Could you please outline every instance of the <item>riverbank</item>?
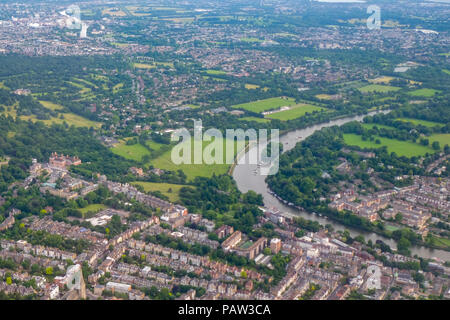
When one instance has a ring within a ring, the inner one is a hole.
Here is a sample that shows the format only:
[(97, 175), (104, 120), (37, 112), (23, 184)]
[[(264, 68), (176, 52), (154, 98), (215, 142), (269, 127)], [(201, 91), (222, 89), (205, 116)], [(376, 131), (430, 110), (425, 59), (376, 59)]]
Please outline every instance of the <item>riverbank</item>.
[[(238, 187), (241, 192), (245, 192), (252, 190), (262, 195), (264, 200), (264, 206), (269, 209), (273, 209), (292, 216), (300, 216), (312, 221), (316, 221), (323, 225), (330, 224), (337, 230), (348, 230), (353, 238), (359, 235), (364, 236), (367, 241), (371, 240), (374, 242), (379, 239), (395, 249), (397, 244), (393, 239), (374, 232), (361, 230), (344, 225), (338, 221), (333, 220), (327, 217), (321, 217), (305, 211), (290, 207), (280, 201), (271, 194), (265, 180), (265, 176), (255, 175), (253, 173), (257, 165), (245, 164), (236, 164), (231, 174), (236, 182)], [(330, 127), (335, 125), (339, 126), (351, 121), (360, 121), (366, 116), (381, 113), (386, 113), (390, 110), (382, 110), (377, 112), (371, 112), (364, 115), (350, 116), (296, 130), (292, 130), (285, 132), (280, 137), (280, 141), (283, 145), (283, 153), (288, 151), (293, 148), (296, 144), (317, 131), (325, 127)], [(421, 257), (430, 259), (437, 258), (444, 260), (450, 261), (450, 252), (439, 249), (433, 249), (423, 246), (412, 246), (410, 249), (412, 255), (417, 255)]]
[[(374, 233), (386, 238), (391, 239), (395, 241), (392, 235), (392, 232), (385, 230), (377, 230), (375, 225), (373, 225), (373, 229), (361, 228), (352, 224), (347, 223), (345, 220), (339, 218), (334, 215), (330, 214), (329, 210), (323, 209), (319, 207), (309, 209), (301, 208), (290, 203), (277, 194), (271, 189), (268, 184), (268, 189), (278, 200), (282, 201), (285, 205), (298, 210), (302, 210), (307, 213), (312, 214), (320, 214), (327, 217), (333, 221), (337, 222), (344, 226), (366, 232)], [(415, 246), (423, 247), (432, 249), (437, 250), (444, 250), (450, 253), (450, 247), (441, 247), (432, 245), (427, 243), (422, 240), (422, 241), (415, 243)]]

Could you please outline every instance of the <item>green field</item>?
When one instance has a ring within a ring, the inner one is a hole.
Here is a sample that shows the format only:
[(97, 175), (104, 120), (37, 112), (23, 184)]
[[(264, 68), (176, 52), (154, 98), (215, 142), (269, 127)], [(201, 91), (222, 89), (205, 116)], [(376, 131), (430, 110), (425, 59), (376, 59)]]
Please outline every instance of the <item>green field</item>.
[(400, 229), (399, 227), (388, 224), (386, 224), (385, 227), (386, 230), (390, 232), (392, 232)]
[(241, 38), (240, 41), (244, 42), (255, 43), (260, 43), (264, 41), (264, 40), (259, 39), (254, 37), (249, 37), (245, 38)]
[(245, 88), (249, 90), (256, 89), (260, 87), (259, 85), (249, 84), (245, 84)]
[(89, 212), (94, 212), (96, 213), (106, 208), (106, 206), (102, 204), (91, 204), (83, 208), (77, 209), (82, 213), (83, 217)]
[(270, 119), (261, 118), (255, 117), (243, 117), (238, 119), (241, 121), (254, 121), (260, 123), (266, 123), (270, 122)]
[(421, 125), (427, 127), (431, 127), (442, 126), (444, 125), (440, 123), (423, 120), (418, 119), (406, 118), (397, 118), (396, 120), (407, 122), (409, 122), (415, 125)]
[(294, 106), (293, 105), (292, 109), (279, 112), (272, 114), (266, 116), (266, 118), (275, 119), (279, 120), (284, 121), (295, 119), (303, 116), (307, 113), (311, 113), (315, 111), (325, 111), (326, 109), (324, 108), (306, 104), (299, 104)]
[(420, 89), (409, 92), (408, 94), (412, 96), (425, 97), (431, 97), (438, 93), (442, 92), (441, 91), (433, 89), (429, 89), (423, 88), (424, 89)]
[(428, 138), (431, 145), (434, 141), (438, 141), (442, 150), (445, 145), (449, 145), (450, 147), (450, 134), (433, 134)]
[(332, 100), (333, 98), (333, 96), (328, 94), (318, 94), (314, 96), (317, 98), (323, 100)]
[(245, 242), (239, 246), (241, 247), (239, 248), (246, 249), (247, 249), (253, 245), (253, 242), (251, 241), (247, 241)]
[(122, 89), (124, 85), (123, 83), (120, 83), (116, 85), (112, 88), (113, 93), (117, 93), (120, 89)]
[(152, 141), (154, 140), (147, 140), (145, 143), (148, 147), (155, 151), (160, 149), (160, 148), (164, 145), (159, 143)]
[(440, 237), (433, 235), (432, 234), (433, 243), (437, 246), (441, 247), (442, 248), (450, 248), (450, 239)]
[(377, 129), (383, 129), (381, 128), (388, 129), (393, 129), (395, 128), (385, 125), (370, 123), (371, 124), (365, 123), (360, 124), (366, 129), (370, 129), (369, 130), (374, 128), (375, 127), (379, 128)]
[(44, 101), (40, 100), (39, 102), (46, 108), (52, 110), (59, 110), (63, 109), (63, 106), (47, 101)]
[(138, 69), (152, 69), (156, 67), (156, 66), (152, 64), (138, 63), (133, 63), (133, 66)]
[[(74, 81), (65, 81), (71, 85), (76, 87), (80, 89), (79, 93), (82, 95), (86, 95), (92, 91), (91, 89), (80, 83), (78, 83), (81, 81), (78, 79), (73, 79)], [(75, 81), (79, 81), (79, 82), (73, 82)]]
[[(43, 120), (37, 119), (36, 115), (31, 115), (27, 116), (23, 115), (19, 116), (19, 118), (25, 121), (31, 120), (33, 122), (40, 121), (47, 125), (56, 124), (62, 124), (65, 122), (70, 126), (72, 125), (78, 127), (93, 127), (97, 128), (101, 127), (101, 123), (84, 118), (73, 113), (61, 113), (61, 115), (57, 117), (51, 117), (47, 120)], [(52, 110), (60, 110), (64, 108), (57, 104), (52, 103), (47, 101), (38, 101), (46, 108)], [(15, 106), (13, 106), (10, 111), (6, 111), (5, 113), (15, 118), (17, 117), (17, 111)], [(60, 118), (62, 115), (63, 119)]]
[(401, 89), (402, 88), (391, 86), (382, 85), (376, 84), (372, 84), (359, 88), (359, 90), (363, 93), (376, 93), (374, 92), (384, 93), (393, 91), (397, 91)]
[[(133, 185), (140, 185), (144, 188), (145, 192), (150, 192), (159, 191), (164, 195), (168, 197), (171, 202), (175, 202), (179, 201), (179, 192), (181, 188), (185, 187), (185, 185), (162, 183), (145, 182), (135, 181), (137, 182), (132, 182)], [(170, 191), (171, 188), (171, 193)]]
[(368, 140), (364, 141), (360, 135), (352, 134), (344, 134), (343, 136), (346, 144), (352, 146), (357, 146), (363, 148), (378, 148), (386, 146), (389, 153), (395, 152), (399, 156), (404, 156), (408, 157), (419, 156), (425, 155), (427, 153), (431, 153), (435, 152), (432, 148), (420, 145), (419, 144), (407, 141), (402, 141), (380, 137), (375, 137), (375, 139), (379, 139), (381, 143), (377, 144), (373, 141)]
[(232, 108), (238, 109), (242, 109), (256, 113), (260, 113), (265, 111), (279, 108), (283, 106), (290, 106), (295, 104), (295, 99), (289, 98), (276, 97), (272, 98), (261, 100), (251, 102), (232, 106)]
[(121, 139), (120, 143), (109, 149), (112, 151), (112, 152), (122, 157), (130, 160), (141, 161), (142, 161), (142, 158), (146, 155), (150, 155), (150, 151), (147, 149), (142, 145), (138, 143), (133, 145), (126, 145), (126, 141)]
[(207, 70), (206, 73), (212, 75), (226, 75), (226, 72), (222, 70), (214, 70), (210, 69), (212, 70)]
[[(204, 163), (200, 164), (194, 164), (194, 147), (193, 138), (191, 138), (191, 164), (186, 164), (182, 163), (177, 165), (172, 160), (172, 149), (164, 153), (159, 157), (151, 161), (151, 163), (154, 167), (166, 170), (176, 171), (181, 169), (187, 176), (188, 180), (193, 180), (196, 176), (206, 177), (210, 177), (214, 174), (218, 175), (222, 174), (227, 173), (234, 159), (233, 154), (229, 154), (227, 155), (225, 151), (226, 147), (226, 143), (223, 143), (223, 164), (208, 164)], [(211, 142), (202, 141), (202, 150), (204, 150)], [(235, 151), (234, 156), (236, 156), (238, 152), (237, 149), (237, 143), (235, 140), (234, 147)], [(220, 139), (221, 143), (225, 139)], [(188, 143), (187, 141), (182, 143)]]

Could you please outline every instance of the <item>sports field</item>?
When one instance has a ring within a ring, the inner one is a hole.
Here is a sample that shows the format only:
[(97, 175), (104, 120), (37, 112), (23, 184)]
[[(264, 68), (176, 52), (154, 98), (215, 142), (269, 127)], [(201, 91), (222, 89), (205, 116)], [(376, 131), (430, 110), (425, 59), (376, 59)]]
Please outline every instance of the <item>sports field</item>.
[(441, 92), (441, 91), (433, 89), (422, 88), (424, 89), (420, 89), (409, 92), (408, 94), (412, 96), (425, 97), (431, 97)]
[(383, 93), (397, 91), (401, 89), (402, 88), (391, 86), (382, 85), (376, 84), (372, 84), (359, 88), (359, 90), (363, 93), (377, 93), (375, 92)]
[(423, 146), (419, 144), (408, 141), (403, 141), (392, 139), (385, 138), (381, 137), (376, 137), (375, 140), (378, 139), (382, 143), (377, 144), (373, 141), (368, 140), (364, 141), (360, 135), (352, 134), (344, 134), (343, 136), (346, 144), (352, 146), (357, 146), (363, 148), (378, 148), (386, 146), (389, 153), (395, 152), (399, 156), (404, 156), (408, 157), (419, 156), (425, 155), (427, 153), (431, 153), (430, 154), (435, 152), (432, 148), (427, 146)]
[(294, 106), (290, 109), (285, 111), (277, 112), (266, 116), (266, 118), (275, 119), (279, 120), (284, 121), (295, 119), (303, 116), (307, 113), (312, 113), (315, 111), (319, 112), (324, 111), (327, 109), (321, 107), (305, 104), (299, 104)]
[(175, 202), (179, 200), (179, 192), (181, 188), (185, 187), (185, 185), (176, 184), (164, 183), (157, 183), (149, 182), (135, 181), (137, 182), (132, 182), (133, 185), (140, 185), (144, 188), (145, 192), (150, 192), (159, 191), (164, 195), (168, 197), (171, 202)]
[(89, 212), (98, 212), (106, 208), (107, 207), (103, 204), (91, 204), (83, 208), (77, 209), (83, 214), (83, 218), (85, 214)]
[(251, 102), (232, 106), (232, 108), (238, 109), (242, 109), (256, 113), (260, 113), (269, 110), (277, 109), (283, 106), (291, 106), (295, 104), (295, 99), (292, 98), (277, 97), (261, 100)]
[[(166, 170), (176, 171), (181, 169), (187, 176), (188, 180), (192, 180), (197, 176), (206, 177), (210, 177), (214, 174), (218, 175), (227, 173), (234, 159), (234, 158), (241, 149), (237, 150), (237, 141), (234, 142), (234, 154), (226, 154), (226, 144), (222, 138), (218, 140), (221, 145), (223, 145), (223, 164), (206, 164), (203, 160), (201, 164), (194, 164), (194, 139), (191, 137), (191, 164), (180, 163), (182, 164), (175, 164), (172, 160), (172, 149), (164, 153), (159, 157), (149, 162), (155, 167)], [(211, 154), (212, 142), (202, 141), (202, 149), (204, 153), (206, 147), (207, 154)], [(182, 142), (177, 149), (182, 157), (183, 155), (181, 148), (183, 144), (189, 144), (189, 142)], [(189, 147), (184, 145), (186, 149)]]
[(126, 141), (121, 139), (120, 143), (110, 149), (112, 152), (122, 157), (130, 160), (141, 161), (142, 161), (142, 158), (146, 155), (150, 155), (150, 151), (147, 149), (142, 145), (138, 143), (133, 145), (126, 145)]

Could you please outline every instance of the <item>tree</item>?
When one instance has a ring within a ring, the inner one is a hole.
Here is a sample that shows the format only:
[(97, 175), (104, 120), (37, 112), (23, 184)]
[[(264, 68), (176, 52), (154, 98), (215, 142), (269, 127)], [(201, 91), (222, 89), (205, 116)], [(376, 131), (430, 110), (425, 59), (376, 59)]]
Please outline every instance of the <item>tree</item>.
[(31, 267), (31, 272), (32, 274), (36, 274), (40, 272), (40, 270), (41, 270), (39, 265), (37, 264), (33, 264)]
[(421, 283), (426, 280), (425, 279), (425, 278), (423, 274), (418, 272), (417, 272), (413, 274), (413, 278), (417, 283)]
[(306, 194), (311, 194), (313, 190), (315, 187), (315, 182), (309, 177), (305, 177), (307, 178), (302, 179), (301, 183), (299, 187), (300, 191), (301, 191)]
[(51, 267), (47, 267), (45, 270), (45, 274), (48, 275), (52, 275), (53, 273), (53, 268)]
[(409, 247), (411, 246), (411, 242), (406, 238), (402, 237), (398, 242), (397, 244), (397, 248), (400, 253), (409, 253)]
[(365, 239), (363, 235), (359, 235), (357, 236), (356, 236), (354, 240), (360, 243), (365, 243)]
[(7, 277), (6, 280), (7, 285), (11, 285), (12, 283), (12, 278), (11, 277)]
[(397, 213), (395, 216), (395, 220), (398, 224), (399, 223), (402, 221), (403, 218), (403, 215), (401, 213)]
[(438, 141), (434, 141), (432, 144), (432, 148), (435, 150), (440, 150), (440, 145)]

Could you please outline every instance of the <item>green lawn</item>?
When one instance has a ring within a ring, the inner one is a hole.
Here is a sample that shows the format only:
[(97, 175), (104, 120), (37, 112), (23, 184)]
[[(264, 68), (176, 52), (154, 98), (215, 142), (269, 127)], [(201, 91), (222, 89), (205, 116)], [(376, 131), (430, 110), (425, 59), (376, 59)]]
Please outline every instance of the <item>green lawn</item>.
[(450, 239), (448, 239), (440, 237), (433, 235), (432, 237), (434, 241), (433, 241), (435, 245), (436, 245), (443, 248), (449, 248), (450, 246)]
[(44, 101), (40, 100), (39, 102), (46, 108), (52, 110), (59, 110), (63, 109), (63, 106), (47, 101)]
[(254, 37), (248, 37), (246, 38), (241, 38), (240, 41), (244, 42), (255, 43), (259, 43), (265, 41)]
[(352, 134), (344, 134), (343, 136), (346, 144), (352, 146), (358, 146), (362, 148), (378, 148), (386, 146), (389, 153), (394, 152), (399, 156), (404, 156), (408, 157), (419, 156), (425, 155), (427, 153), (431, 153), (435, 152), (432, 148), (420, 145), (419, 144), (407, 141), (402, 141), (380, 137), (375, 137), (375, 140), (379, 139), (381, 143), (377, 144), (373, 141), (368, 140), (364, 141), (360, 135)]
[(82, 214), (84, 218), (88, 212), (94, 212), (96, 213), (106, 208), (106, 206), (102, 204), (90, 204), (84, 208), (78, 209)]
[(291, 106), (295, 104), (295, 99), (289, 98), (276, 97), (272, 98), (261, 100), (251, 102), (232, 106), (232, 108), (238, 109), (242, 109), (257, 113), (263, 112), (265, 111), (279, 108), (283, 106)]
[(425, 97), (431, 97), (438, 93), (442, 92), (441, 91), (433, 89), (432, 89), (422, 88), (424, 89), (420, 89), (409, 92), (408, 94), (412, 96)]
[(114, 86), (113, 87), (112, 89), (113, 93), (117, 93), (120, 89), (122, 89), (124, 85), (123, 83), (120, 83)]
[(252, 244), (253, 246), (253, 242), (251, 241), (247, 241), (243, 243), (240, 247), (243, 249), (248, 249)]
[[(47, 120), (43, 120), (37, 119), (36, 115), (22, 115), (18, 117), (25, 121), (31, 120), (33, 122), (40, 121), (47, 125), (56, 124), (62, 124), (65, 122), (70, 126), (72, 125), (76, 127), (93, 127), (97, 128), (101, 127), (101, 123), (87, 119), (73, 113), (62, 113), (57, 117), (51, 117)], [(58, 111), (64, 107), (50, 102), (44, 101), (39, 101), (45, 108)], [(13, 106), (10, 111), (6, 111), (5, 113), (15, 118), (17, 117), (17, 111), (15, 106)], [(63, 119), (60, 118), (62, 115)]]
[[(65, 81), (68, 83), (80, 89), (79, 93), (83, 95), (85, 95), (91, 92), (92, 90), (92, 89), (85, 86), (86, 85), (81, 84), (79, 79), (74, 78), (73, 81)], [(79, 82), (74, 82), (77, 81)]]
[(261, 118), (255, 117), (243, 117), (238, 119), (241, 121), (254, 121), (260, 123), (266, 123), (270, 122), (270, 119)]
[(327, 110), (324, 108), (306, 104), (299, 104), (294, 106), (293, 105), (292, 109), (275, 113), (266, 116), (266, 118), (275, 119), (282, 120), (280, 121), (285, 121), (295, 119), (303, 116), (307, 113), (313, 113), (314, 111), (318, 111), (318, 112)]
[[(227, 173), (234, 159), (238, 152), (237, 149), (237, 143), (235, 140), (234, 147), (235, 150), (233, 158), (233, 154), (226, 154), (226, 143), (223, 143), (223, 164), (208, 164), (204, 163), (198, 164), (194, 164), (194, 147), (193, 138), (191, 138), (191, 164), (175, 164), (172, 160), (172, 150), (167, 151), (157, 158), (150, 162), (154, 167), (158, 168), (172, 171), (176, 171), (181, 169), (187, 176), (188, 180), (193, 180), (196, 176), (207, 177), (211, 177), (214, 173), (217, 175)], [(212, 142), (208, 142), (202, 141), (202, 151)], [(221, 143), (222, 143), (224, 139), (220, 139)], [(182, 143), (188, 143), (187, 141)]]
[(376, 92), (383, 93), (400, 90), (402, 88), (391, 86), (382, 85), (376, 84), (372, 84), (359, 88), (359, 90), (363, 93), (372, 93)]
[[(168, 197), (171, 202), (177, 202), (179, 199), (179, 192), (182, 187), (185, 187), (185, 185), (163, 183), (143, 182), (138, 181), (131, 183), (134, 185), (140, 185), (144, 188), (145, 192), (150, 192), (159, 191), (164, 195)], [(168, 190), (171, 189), (171, 192)]]
[(245, 84), (245, 88), (250, 90), (259, 88), (260, 87), (259, 85), (249, 84)]
[(159, 143), (158, 143), (152, 140), (147, 140), (145, 143), (147, 146), (153, 150), (157, 151), (158, 150), (164, 145)]
[(150, 155), (150, 151), (140, 144), (139, 143), (134, 145), (126, 145), (126, 140), (121, 140), (120, 143), (110, 149), (112, 152), (122, 157), (130, 160), (141, 161), (142, 161), (142, 158), (146, 155)]
[(444, 125), (440, 123), (423, 120), (418, 119), (406, 118), (397, 118), (396, 120), (407, 122), (409, 122), (415, 125), (421, 125), (427, 127), (434, 127), (438, 126), (442, 127)]
[(386, 230), (390, 232), (392, 232), (400, 229), (399, 227), (388, 224), (386, 224), (385, 227)]
[(434, 141), (438, 141), (442, 150), (445, 145), (449, 145), (450, 147), (450, 134), (433, 134), (428, 138), (431, 145)]
[(138, 69), (152, 69), (156, 67), (154, 64), (137, 63), (133, 63), (133, 66)]
[(212, 70), (207, 70), (206, 73), (212, 75), (226, 75), (226, 72), (222, 70), (214, 70), (210, 69)]

